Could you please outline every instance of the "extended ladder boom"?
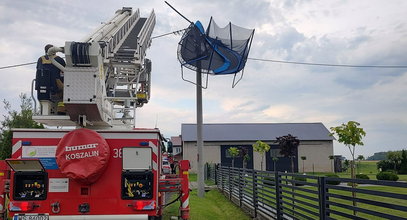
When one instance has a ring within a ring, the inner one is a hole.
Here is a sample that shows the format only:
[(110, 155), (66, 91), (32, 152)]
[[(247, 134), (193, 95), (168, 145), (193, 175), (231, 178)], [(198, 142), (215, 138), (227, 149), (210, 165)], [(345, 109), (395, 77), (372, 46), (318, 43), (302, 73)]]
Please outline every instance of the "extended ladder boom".
[(147, 103), (150, 97), (151, 85), (151, 61), (145, 58), (146, 52), (151, 43), (151, 35), (155, 25), (155, 15), (153, 10), (147, 18), (140, 17), (139, 10), (134, 11), (126, 7), (117, 11), (113, 18), (109, 22), (104, 23), (91, 34), (79, 42), (67, 41), (63, 48), (55, 47), (48, 50), (49, 56), (61, 51), (66, 55), (66, 68), (60, 67), (64, 74), (63, 102), (66, 110), (66, 116), (57, 116), (52, 108), (57, 104), (49, 100), (39, 100), (42, 105), (41, 115), (33, 117), (37, 121), (49, 125), (60, 126), (72, 124), (89, 125), (100, 127), (109, 127), (115, 125), (127, 125), (132, 126), (134, 122), (134, 115), (136, 107), (140, 107)]

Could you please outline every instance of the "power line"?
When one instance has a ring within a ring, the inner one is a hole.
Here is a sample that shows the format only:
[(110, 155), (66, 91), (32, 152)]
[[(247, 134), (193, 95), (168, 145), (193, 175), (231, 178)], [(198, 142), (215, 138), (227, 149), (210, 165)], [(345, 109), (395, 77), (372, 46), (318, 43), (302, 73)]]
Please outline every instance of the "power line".
[[(288, 64), (301, 65), (316, 66), (335, 67), (356, 68), (383, 68), (392, 69), (390, 68), (396, 69), (407, 68), (407, 65), (361, 65), (343, 64), (339, 64), (319, 63), (305, 62), (289, 61), (279, 60), (269, 59), (257, 58), (249, 57), (248, 60), (258, 61), (265, 62), (281, 63)], [(186, 29), (180, 29), (176, 31), (170, 32), (163, 34), (151, 37), (151, 39), (154, 39), (159, 38), (173, 34), (180, 34), (188, 28), (184, 28)], [(37, 62), (29, 62), (31, 63), (26, 63), (7, 66), (0, 67), (0, 70), (5, 69), (13, 68), (23, 66), (35, 64)]]
[(173, 34), (178, 35), (176, 34), (180, 34), (188, 28), (184, 28), (186, 29), (182, 29), (175, 31), (163, 34), (151, 37), (151, 39), (154, 39), (162, 37)]
[[(162, 37), (173, 34), (178, 35), (176, 34), (180, 34), (188, 28), (183, 28), (185, 29), (181, 29), (176, 31), (170, 32), (163, 34), (151, 37), (151, 39), (154, 39)], [(0, 70), (5, 69), (13, 68), (18, 67), (30, 65), (36, 64), (36, 62), (29, 62), (31, 63), (26, 63), (13, 65), (0, 67)]]
[(340, 64), (336, 64), (320, 63), (300, 62), (291, 61), (275, 60), (270, 59), (254, 58), (249, 57), (248, 59), (250, 60), (266, 62), (282, 63), (286, 64), (305, 65), (319, 66), (334, 67), (340, 67), (359, 68), (407, 68), (407, 65), (360, 65)]
[(0, 67), (0, 70), (3, 69), (13, 68), (23, 66), (29, 65), (36, 64), (36, 62), (29, 62), (31, 63), (27, 63), (12, 65), (8, 66)]

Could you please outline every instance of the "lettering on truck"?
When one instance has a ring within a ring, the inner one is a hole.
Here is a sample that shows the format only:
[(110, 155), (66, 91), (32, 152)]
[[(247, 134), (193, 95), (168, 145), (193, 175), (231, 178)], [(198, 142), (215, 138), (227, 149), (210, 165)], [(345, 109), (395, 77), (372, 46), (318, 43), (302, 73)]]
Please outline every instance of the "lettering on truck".
[[(65, 157), (66, 160), (79, 159), (88, 158), (92, 157), (99, 156), (99, 151), (97, 150), (93, 151), (79, 152), (68, 154), (66, 154)], [(93, 143), (95, 144), (90, 144), (74, 146), (65, 146), (65, 151), (76, 151), (89, 149), (93, 149), (97, 147), (98, 143)]]

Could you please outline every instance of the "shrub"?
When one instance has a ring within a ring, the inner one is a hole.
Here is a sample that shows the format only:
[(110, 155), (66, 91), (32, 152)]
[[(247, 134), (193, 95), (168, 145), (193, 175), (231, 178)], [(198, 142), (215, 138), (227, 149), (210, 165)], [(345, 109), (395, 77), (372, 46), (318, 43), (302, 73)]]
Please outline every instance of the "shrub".
[[(338, 185), (342, 182), (341, 181), (331, 180), (327, 180), (326, 183), (330, 185)], [(334, 178), (339, 178), (339, 176), (335, 174), (327, 174), (324, 176)]]
[(367, 176), (369, 175), (363, 174), (356, 174), (356, 179), (363, 179), (368, 180), (371, 179)]
[[(298, 176), (294, 176), (293, 179), (294, 180), (300, 181), (307, 182), (307, 178), (306, 177)], [(295, 186), (302, 186), (305, 184), (299, 183), (294, 183)]]
[(378, 180), (382, 180), (397, 181), (399, 178), (395, 173), (391, 172), (381, 172), (377, 174), (376, 177)]
[(381, 171), (384, 171), (393, 170), (395, 166), (394, 167), (394, 162), (393, 162), (389, 160), (382, 160), (378, 162), (377, 163), (377, 169), (381, 169)]

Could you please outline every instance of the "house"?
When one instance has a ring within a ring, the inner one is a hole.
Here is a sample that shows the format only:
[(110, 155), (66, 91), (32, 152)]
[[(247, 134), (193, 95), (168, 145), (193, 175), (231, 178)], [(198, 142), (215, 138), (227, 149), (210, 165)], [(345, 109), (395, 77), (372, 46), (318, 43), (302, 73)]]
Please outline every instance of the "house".
[(172, 136), (171, 139), (172, 144), (173, 148), (172, 154), (174, 158), (175, 162), (176, 161), (182, 160), (182, 143), (181, 136)]
[[(204, 163), (220, 163), (225, 166), (231, 166), (232, 160), (227, 150), (231, 147), (239, 147), (241, 153), (234, 161), (236, 167), (243, 167), (243, 156), (247, 154), (250, 159), (245, 162), (247, 168), (261, 169), (261, 157), (259, 153), (253, 151), (252, 145), (258, 140), (268, 143), (272, 149), (265, 155), (263, 164), (263, 170), (267, 170), (274, 171), (274, 162), (272, 158), (278, 158), (275, 164), (277, 171), (291, 171), (290, 159), (281, 156), (279, 147), (276, 142), (276, 137), (278, 137), (290, 134), (297, 137), (300, 141), (300, 144), (296, 150), (294, 161), (294, 171), (315, 172), (332, 172), (331, 162), (328, 156), (333, 155), (333, 138), (327, 128), (321, 123), (219, 123), (215, 124), (203, 124), (203, 141), (204, 139), (203, 153)], [(183, 150), (183, 159), (190, 160), (191, 166), (191, 172), (197, 172), (196, 124), (181, 124), (181, 134)], [(300, 159), (305, 157), (305, 160)]]

